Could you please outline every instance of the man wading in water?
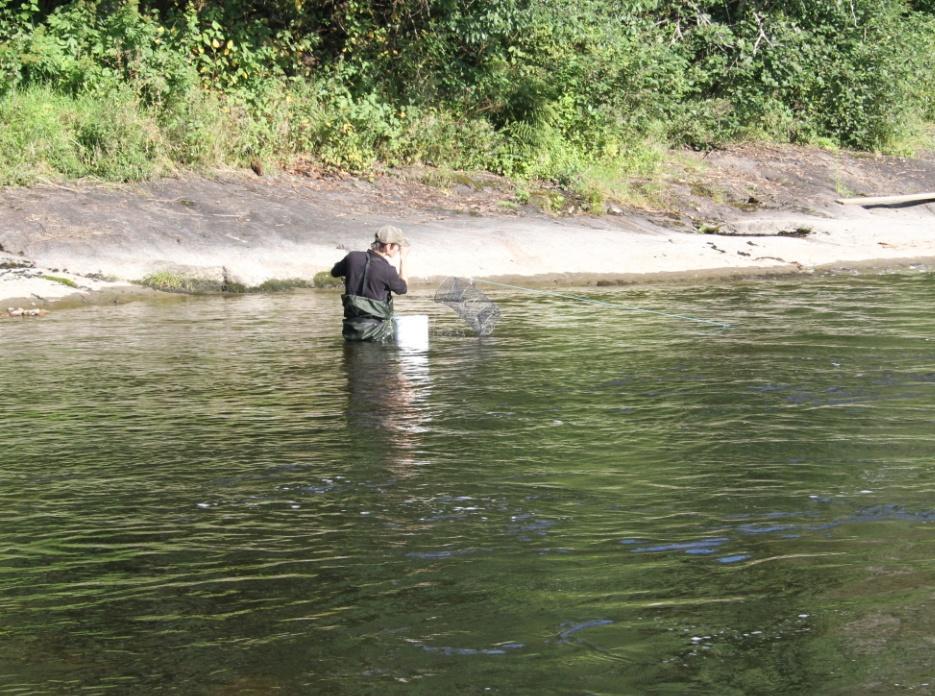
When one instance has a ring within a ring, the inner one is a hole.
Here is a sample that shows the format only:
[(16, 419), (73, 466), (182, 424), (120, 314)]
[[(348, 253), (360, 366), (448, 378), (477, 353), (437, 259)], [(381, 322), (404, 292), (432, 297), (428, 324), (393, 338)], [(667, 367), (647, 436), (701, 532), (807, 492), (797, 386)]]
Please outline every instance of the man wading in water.
[[(344, 315), (342, 334), (347, 341), (385, 341), (393, 338), (393, 304), (391, 292), (400, 295), (407, 293), (407, 281), (404, 269), (404, 261), (408, 253), (408, 242), (399, 228), (388, 225), (378, 230), (369, 250), (365, 252), (350, 252), (331, 269), (331, 276), (345, 278), (345, 292), (342, 296)], [(399, 268), (398, 272), (389, 260), (399, 254)]]

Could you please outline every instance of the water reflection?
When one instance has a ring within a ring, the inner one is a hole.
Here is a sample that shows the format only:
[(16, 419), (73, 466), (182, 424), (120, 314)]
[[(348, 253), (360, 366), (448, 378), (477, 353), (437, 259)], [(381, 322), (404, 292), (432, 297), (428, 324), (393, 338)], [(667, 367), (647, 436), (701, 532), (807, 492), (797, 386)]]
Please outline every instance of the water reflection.
[(431, 387), (428, 352), (402, 349), (395, 346), (369, 343), (347, 343), (343, 351), (343, 367), (347, 382), (347, 407), (346, 411), (348, 434), (375, 463), (383, 464), (399, 475), (412, 475), (412, 469), (417, 463), (421, 435), (426, 431), (430, 420), (429, 398)]
[(141, 305), (56, 315), (41, 323), (9, 323), (0, 329), (0, 404), (6, 439), (0, 453), (0, 648), (2, 693), (128, 692), (396, 694), (427, 693), (803, 694), (894, 693), (899, 683), (923, 692), (930, 683), (935, 615), (932, 560), (933, 362), (935, 280), (861, 279), (704, 288), (657, 288), (644, 291), (648, 303), (732, 321), (730, 332), (705, 332), (649, 317), (613, 319), (587, 305), (523, 299), (502, 302), (505, 319), (491, 338), (435, 333), (430, 351), (411, 354), (392, 346), (342, 344), (331, 296), (195, 300), (163, 308)]

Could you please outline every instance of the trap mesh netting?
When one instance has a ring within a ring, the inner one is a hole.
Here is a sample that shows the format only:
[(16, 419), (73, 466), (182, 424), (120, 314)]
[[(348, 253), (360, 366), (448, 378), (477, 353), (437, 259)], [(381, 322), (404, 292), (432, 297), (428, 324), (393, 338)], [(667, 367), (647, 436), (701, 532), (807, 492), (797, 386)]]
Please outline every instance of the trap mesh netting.
[(435, 302), (446, 305), (455, 311), (458, 316), (471, 327), (474, 332), (480, 336), (486, 336), (491, 335), (501, 314), (496, 304), (474, 285), (473, 281), (463, 278), (451, 277), (444, 280), (437, 290), (434, 298)]

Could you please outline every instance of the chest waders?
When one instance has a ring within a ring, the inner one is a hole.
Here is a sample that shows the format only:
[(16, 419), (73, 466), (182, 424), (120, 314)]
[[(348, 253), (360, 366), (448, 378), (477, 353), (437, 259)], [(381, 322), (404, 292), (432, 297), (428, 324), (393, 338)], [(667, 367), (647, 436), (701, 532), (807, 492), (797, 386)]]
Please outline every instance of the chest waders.
[(344, 310), (344, 318), (342, 330), (343, 337), (348, 341), (365, 341), (382, 342), (392, 339), (394, 332), (392, 320), (393, 312), (392, 297), (386, 301), (377, 300), (362, 296), (371, 261), (371, 255), (367, 253), (365, 266), (358, 290), (358, 294), (342, 294), (342, 302)]

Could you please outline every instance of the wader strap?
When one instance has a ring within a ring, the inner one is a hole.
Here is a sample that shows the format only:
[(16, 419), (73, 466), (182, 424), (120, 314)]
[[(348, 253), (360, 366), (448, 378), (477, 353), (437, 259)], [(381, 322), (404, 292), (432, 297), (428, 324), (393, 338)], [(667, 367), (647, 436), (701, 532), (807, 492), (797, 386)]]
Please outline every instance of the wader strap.
[(371, 257), (369, 251), (365, 252), (366, 258), (365, 267), (361, 279), (360, 284), (357, 295), (363, 296), (363, 292), (369, 269), (371, 261)]

